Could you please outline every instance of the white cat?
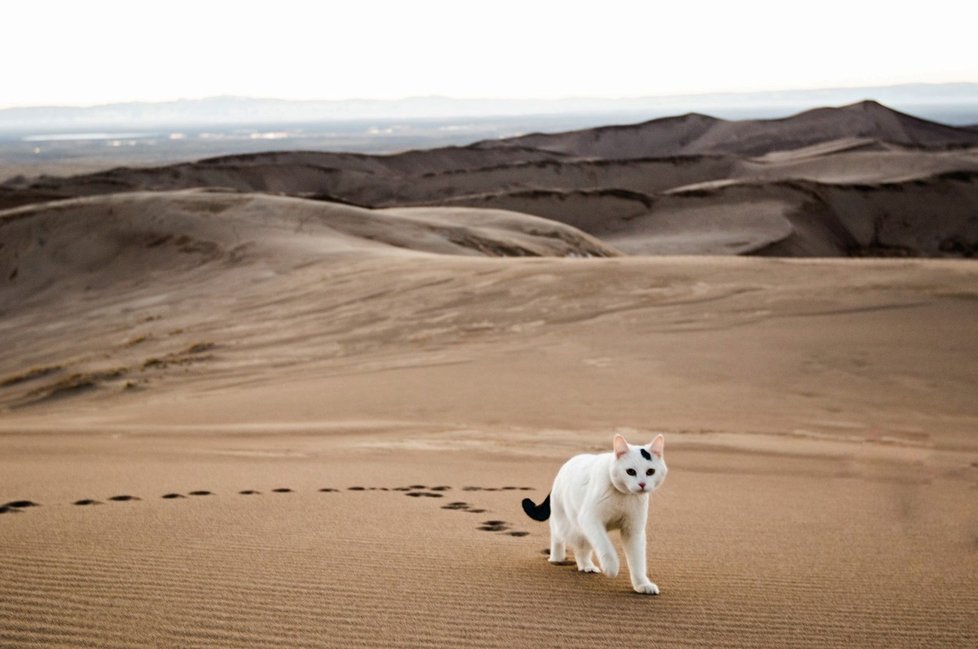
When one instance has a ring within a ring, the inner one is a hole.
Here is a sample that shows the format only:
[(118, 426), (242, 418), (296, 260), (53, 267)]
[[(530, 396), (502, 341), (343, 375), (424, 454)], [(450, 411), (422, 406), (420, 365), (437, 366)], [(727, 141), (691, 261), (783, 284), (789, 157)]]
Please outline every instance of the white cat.
[[(647, 577), (646, 556), (646, 527), (650, 493), (661, 485), (668, 471), (664, 459), (664, 438), (660, 433), (649, 446), (630, 445), (620, 433), (613, 439), (613, 452), (598, 455), (584, 454), (573, 457), (564, 464), (556, 475), (551, 492), (538, 507), (529, 498), (522, 501), (524, 510), (532, 518), (539, 521), (550, 520), (551, 541), (549, 561), (556, 564), (565, 560), (567, 546), (572, 548), (579, 572), (603, 572), (611, 578), (619, 573), (619, 559), (608, 532), (615, 529), (620, 530), (633, 588), (636, 592), (655, 595), (659, 593), (658, 586)], [(591, 553), (596, 553), (601, 569), (594, 565)]]

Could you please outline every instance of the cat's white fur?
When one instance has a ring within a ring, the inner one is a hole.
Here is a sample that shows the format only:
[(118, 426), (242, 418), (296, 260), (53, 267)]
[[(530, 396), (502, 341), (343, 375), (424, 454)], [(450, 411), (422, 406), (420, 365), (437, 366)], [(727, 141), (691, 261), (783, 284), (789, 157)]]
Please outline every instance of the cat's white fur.
[[(649, 494), (661, 485), (667, 472), (664, 456), (664, 438), (660, 434), (648, 446), (629, 445), (622, 435), (615, 435), (612, 452), (598, 455), (589, 454), (577, 455), (566, 462), (557, 473), (551, 493), (550, 528), (551, 532), (550, 561), (556, 564), (565, 560), (567, 547), (572, 548), (579, 572), (602, 572), (611, 578), (619, 574), (619, 558), (608, 532), (617, 529), (620, 533), (634, 591), (646, 594), (659, 594), (658, 586), (647, 576), (646, 551), (646, 527), (649, 505)], [(596, 554), (601, 569), (593, 563), (592, 554)], [(641, 450), (647, 451), (651, 459), (646, 459)], [(634, 470), (635, 475), (629, 475), (628, 469)], [(655, 472), (647, 476), (649, 469)]]

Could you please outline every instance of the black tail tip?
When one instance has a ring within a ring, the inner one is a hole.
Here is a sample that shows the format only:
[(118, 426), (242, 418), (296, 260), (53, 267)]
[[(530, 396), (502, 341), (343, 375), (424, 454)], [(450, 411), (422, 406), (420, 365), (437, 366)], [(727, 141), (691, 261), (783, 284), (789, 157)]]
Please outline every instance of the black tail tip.
[(536, 505), (531, 499), (527, 498), (522, 500), (522, 507), (524, 511), (531, 519), (542, 522), (547, 520), (550, 515), (550, 494), (546, 498), (540, 505)]

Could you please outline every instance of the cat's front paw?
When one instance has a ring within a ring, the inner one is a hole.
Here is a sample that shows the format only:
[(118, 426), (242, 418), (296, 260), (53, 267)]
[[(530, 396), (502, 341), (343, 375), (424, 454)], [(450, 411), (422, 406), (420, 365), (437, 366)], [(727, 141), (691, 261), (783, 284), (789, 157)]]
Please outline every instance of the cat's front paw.
[(613, 555), (605, 555), (600, 558), (601, 567), (605, 575), (611, 578), (613, 578), (617, 576), (619, 572), (619, 561), (617, 557)]
[(599, 573), (602, 571), (598, 567), (592, 564), (581, 566), (578, 567), (579, 572), (588, 573)]
[(650, 581), (645, 582), (637, 585), (633, 585), (633, 589), (638, 593), (652, 595), (659, 595), (659, 588), (655, 583)]

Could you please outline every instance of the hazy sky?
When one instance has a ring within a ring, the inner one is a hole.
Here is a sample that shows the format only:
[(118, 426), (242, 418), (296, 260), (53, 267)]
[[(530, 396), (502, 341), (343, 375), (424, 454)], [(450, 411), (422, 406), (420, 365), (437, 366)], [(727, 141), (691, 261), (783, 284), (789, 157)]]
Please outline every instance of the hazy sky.
[(790, 1), (587, 1), (488, 0), (480, 2), (412, 0), (276, 1), (170, 0), (158, 2), (91, 0), (29, 0), (0, 3), (1, 43), (0, 107), (45, 104), (84, 104), (233, 95), (295, 99), (388, 98), (434, 94), (461, 97), (629, 96), (889, 84), (908, 82), (978, 81), (978, 2)]

